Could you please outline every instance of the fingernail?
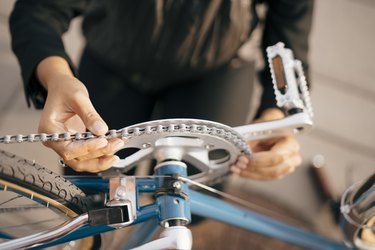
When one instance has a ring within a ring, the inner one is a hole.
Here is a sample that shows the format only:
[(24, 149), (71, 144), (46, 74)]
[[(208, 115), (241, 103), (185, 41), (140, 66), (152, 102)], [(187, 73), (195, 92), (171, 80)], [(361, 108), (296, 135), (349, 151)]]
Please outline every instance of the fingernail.
[(110, 164), (112, 166), (119, 162), (120, 160), (120, 158), (119, 157), (115, 155)]
[(92, 132), (98, 135), (102, 135), (106, 133), (108, 129), (105, 123), (104, 123), (100, 121), (95, 121), (92, 126), (92, 130), (93, 130)]

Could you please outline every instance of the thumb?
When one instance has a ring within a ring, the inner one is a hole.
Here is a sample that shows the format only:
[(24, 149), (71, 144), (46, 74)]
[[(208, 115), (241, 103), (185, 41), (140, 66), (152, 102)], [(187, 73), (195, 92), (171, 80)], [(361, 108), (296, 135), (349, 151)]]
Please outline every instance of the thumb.
[(74, 106), (73, 108), (76, 113), (82, 120), (87, 129), (96, 135), (103, 135), (108, 131), (108, 127), (107, 125), (97, 112), (91, 102), (88, 96), (84, 95), (81, 95), (76, 101)]

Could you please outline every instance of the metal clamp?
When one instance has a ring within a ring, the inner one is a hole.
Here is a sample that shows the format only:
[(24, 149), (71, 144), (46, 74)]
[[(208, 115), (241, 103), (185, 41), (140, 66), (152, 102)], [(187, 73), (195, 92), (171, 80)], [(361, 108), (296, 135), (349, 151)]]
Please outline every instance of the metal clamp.
[(165, 179), (162, 186), (156, 189), (155, 194), (156, 198), (157, 197), (161, 195), (168, 195), (177, 196), (182, 198), (185, 200), (189, 200), (188, 195), (187, 193), (183, 191), (182, 186), (183, 182), (179, 180), (180, 175), (172, 175), (170, 179)]
[(136, 197), (136, 184), (134, 176), (123, 176), (117, 177), (110, 178), (109, 183), (109, 195), (107, 203), (106, 201), (106, 206), (111, 208), (116, 207), (121, 207), (124, 214), (123, 218), (126, 218), (126, 220), (120, 223), (113, 224), (109, 225), (113, 227), (120, 228), (126, 226), (132, 223), (136, 218), (136, 206), (137, 202)]

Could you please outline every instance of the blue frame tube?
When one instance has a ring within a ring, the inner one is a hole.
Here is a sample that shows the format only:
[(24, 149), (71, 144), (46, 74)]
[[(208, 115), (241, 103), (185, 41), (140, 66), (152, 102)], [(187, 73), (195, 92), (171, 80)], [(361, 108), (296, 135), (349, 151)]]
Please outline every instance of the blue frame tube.
[(159, 222), (158, 219), (154, 218), (137, 225), (135, 229), (131, 234), (128, 239), (121, 248), (122, 249), (131, 249), (147, 243), (152, 240), (153, 236), (160, 230)]
[[(175, 195), (170, 191), (166, 191), (163, 189), (172, 189), (174, 188), (169, 186), (174, 182), (180, 184), (180, 188), (178, 190), (182, 193), (189, 194), (189, 188), (187, 184), (177, 180), (173, 180), (172, 182), (168, 181), (164, 178), (156, 178), (157, 182), (157, 188), (161, 188), (165, 191), (160, 194), (156, 193), (156, 202), (159, 206), (159, 219), (162, 224), (167, 223), (171, 221), (178, 220), (184, 220), (188, 224), (191, 220), (190, 204), (188, 200), (184, 198), (179, 195)], [(159, 163), (155, 168), (155, 174), (158, 176), (170, 175), (175, 174), (185, 177), (187, 176), (187, 168), (186, 164), (178, 161), (169, 161)]]
[(1, 232), (0, 233), (0, 239), (4, 239), (9, 240), (14, 239), (14, 237), (5, 233)]
[(70, 181), (75, 185), (81, 189), (95, 190), (98, 191), (108, 191), (109, 187), (109, 179), (104, 179), (100, 177), (92, 176), (64, 176), (64, 178)]
[(283, 223), (274, 219), (247, 210), (230, 204), (219, 199), (191, 190), (190, 189), (191, 209), (192, 213), (208, 218), (251, 231), (288, 242), (305, 248), (320, 250), (345, 250), (352, 249), (343, 244), (306, 230)]
[(89, 226), (85, 226), (81, 228), (80, 228), (73, 232), (59, 239), (46, 244), (43, 244), (42, 246), (32, 247), (27, 249), (33, 250), (40, 249), (45, 249), (45, 248), (57, 245), (71, 241), (83, 238), (90, 236), (92, 236), (114, 230), (114, 228), (107, 226), (95, 226), (97, 227)]
[[(110, 231), (115, 230), (115, 228), (108, 226), (90, 226), (88, 225), (78, 229), (71, 233), (61, 238), (51, 242), (43, 245), (42, 247), (38, 247), (30, 248), (28, 249), (43, 249), (47, 247), (53, 246), (74, 240), (75, 240), (98, 234), (103, 233)], [(137, 219), (133, 224), (140, 223), (149, 220), (153, 218), (157, 218), (159, 214), (158, 210), (158, 206), (156, 204), (152, 204), (147, 206), (142, 207), (137, 213)], [(152, 231), (147, 231), (150, 233)]]
[[(343, 244), (306, 230), (296, 227), (248, 210), (244, 209), (221, 200), (195, 191), (190, 189), (189, 191), (191, 211), (194, 214), (209, 218), (237, 227), (282, 240), (293, 244), (312, 249), (339, 250), (357, 249), (351, 248)], [(154, 204), (141, 208), (138, 212), (138, 216), (134, 224), (140, 223), (153, 218), (158, 218), (158, 206)], [(71, 181), (81, 188), (89, 186), (96, 185), (96, 189), (108, 189), (108, 181), (101, 179), (90, 180), (88, 186), (85, 180), (77, 180), (72, 177)], [(155, 187), (155, 179), (141, 178), (137, 180), (138, 192), (152, 192)], [(82, 235), (76, 236), (82, 229), (77, 229), (79, 230), (57, 241), (61, 243), (65, 241), (82, 237)], [(110, 231), (104, 228), (96, 231), (90, 232), (93, 227), (89, 227), (83, 231), (86, 231), (85, 236), (89, 236), (98, 233)]]

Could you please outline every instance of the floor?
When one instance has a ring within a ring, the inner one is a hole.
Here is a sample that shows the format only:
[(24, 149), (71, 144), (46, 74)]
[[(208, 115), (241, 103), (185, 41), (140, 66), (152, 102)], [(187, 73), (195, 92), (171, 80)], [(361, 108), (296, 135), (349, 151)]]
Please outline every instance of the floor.
[[(318, 155), (325, 157), (325, 168), (326, 176), (335, 198), (339, 197), (350, 184), (366, 177), (375, 171), (375, 97), (375, 51), (373, 47), (375, 43), (375, 32), (373, 26), (375, 22), (375, 0), (316, 0), (313, 28), (311, 36), (311, 49), (310, 56), (312, 71), (312, 99), (315, 115), (313, 132), (299, 137), (303, 158), (303, 164), (295, 173), (281, 180), (266, 182), (250, 181), (232, 177), (232, 188), (252, 192), (286, 206), (312, 221), (322, 233), (333, 234), (323, 231), (328, 223), (324, 215), (325, 205), (319, 198), (319, 193), (313, 183), (309, 169), (313, 158)], [(37, 132), (38, 121), (41, 113), (31, 108), (27, 108), (20, 78), (20, 70), (10, 47), (10, 39), (7, 22), (14, 0), (1, 0), (0, 5), (0, 73), (1, 92), (0, 105), (0, 135)], [(24, 143), (15, 145), (1, 145), (0, 148), (36, 161), (57, 171), (57, 157), (48, 149), (39, 144)], [(77, 62), (83, 42), (79, 29), (80, 20), (75, 20), (68, 34), (64, 36), (66, 47), (75, 62)]]

